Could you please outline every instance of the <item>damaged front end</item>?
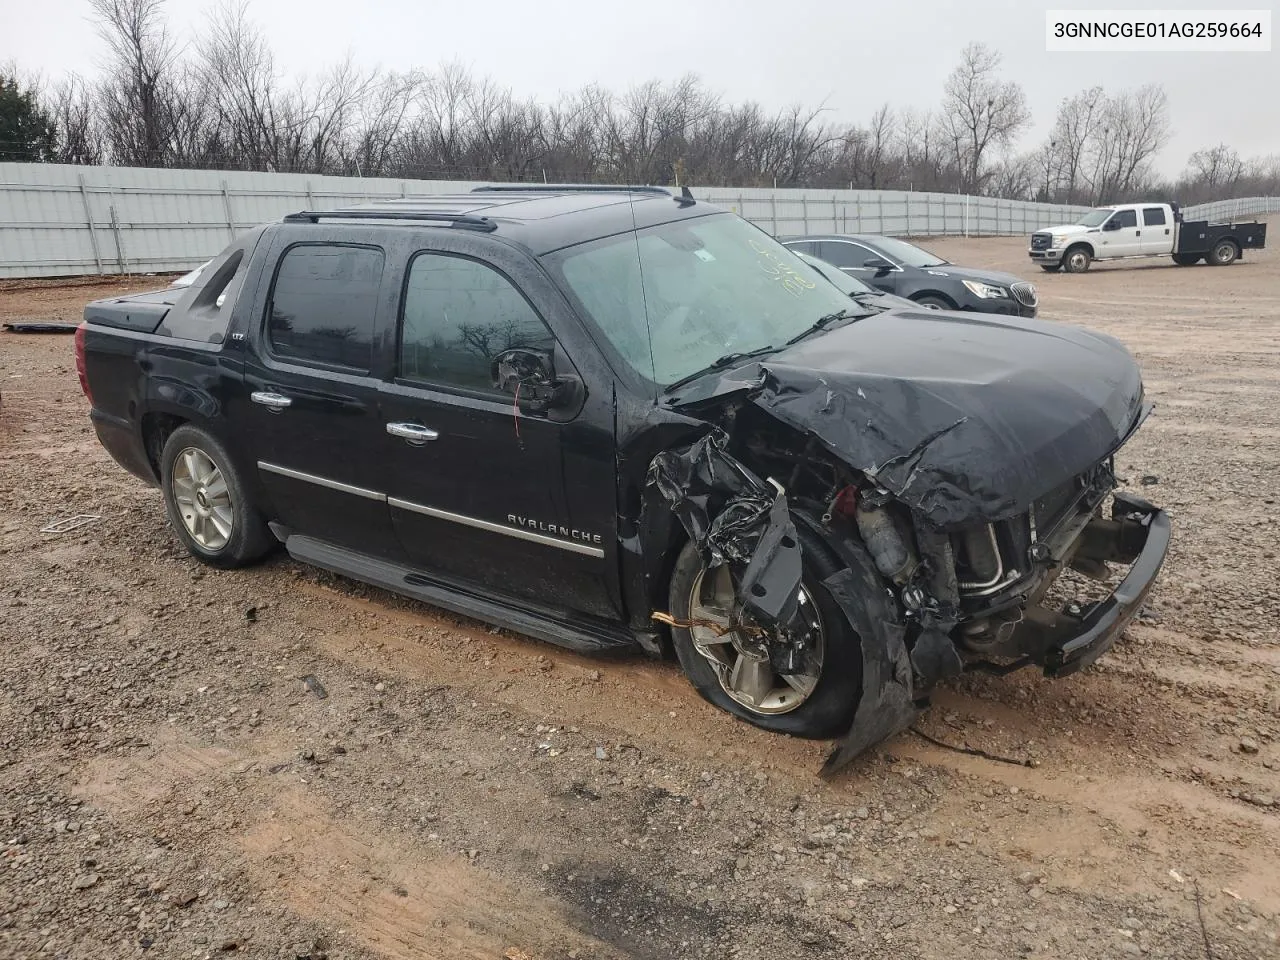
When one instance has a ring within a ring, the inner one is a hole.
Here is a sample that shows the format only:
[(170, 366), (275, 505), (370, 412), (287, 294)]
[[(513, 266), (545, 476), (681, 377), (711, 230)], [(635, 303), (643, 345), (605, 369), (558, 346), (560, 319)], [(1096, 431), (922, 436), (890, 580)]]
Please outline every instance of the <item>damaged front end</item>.
[[(1079, 670), (1107, 651), (1142, 606), (1167, 553), (1170, 534), (1168, 516), (1151, 504), (1116, 490), (1113, 456), (1148, 414), (1135, 364), (1119, 349), (1100, 355), (1108, 391), (1091, 398), (1078, 381), (1059, 392), (1076, 398), (1078, 410), (1048, 403), (995, 412), (990, 389), (968, 404), (957, 389), (906, 389), (902, 380), (814, 370), (785, 357), (748, 365), (684, 396), (679, 409), (712, 427), (701, 439), (653, 458), (647, 479), (668, 504), (710, 567), (732, 566), (736, 590), (729, 628), (749, 632), (779, 663), (801, 654), (787, 648), (800, 633), (791, 629), (802, 579), (801, 526), (839, 559), (840, 569), (821, 583), (859, 636), (861, 651), (861, 696), (850, 728), (828, 759), (823, 774), (835, 772), (860, 752), (912, 725), (936, 683), (970, 669), (1001, 673), (1036, 664), (1055, 677)], [(1055, 607), (1046, 598), (1059, 573), (1070, 568), (1098, 580), (1110, 579), (1110, 563), (1132, 565), (1122, 582), (1101, 599)]]

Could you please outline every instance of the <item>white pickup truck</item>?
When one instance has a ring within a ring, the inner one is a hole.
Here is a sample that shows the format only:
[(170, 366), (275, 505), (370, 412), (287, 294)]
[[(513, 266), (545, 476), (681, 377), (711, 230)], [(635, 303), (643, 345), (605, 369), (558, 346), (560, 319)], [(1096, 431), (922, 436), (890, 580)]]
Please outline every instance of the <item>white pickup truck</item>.
[(1094, 208), (1076, 223), (1039, 230), (1031, 235), (1028, 255), (1048, 273), (1063, 269), (1070, 273), (1084, 273), (1094, 260), (1113, 260), (1143, 257), (1170, 256), (1179, 265), (1190, 266), (1203, 259), (1211, 265), (1227, 265), (1239, 258), (1244, 250), (1264, 248), (1266, 227), (1264, 223), (1211, 223), (1207, 221), (1184, 221), (1177, 204), (1161, 203), (1136, 203)]

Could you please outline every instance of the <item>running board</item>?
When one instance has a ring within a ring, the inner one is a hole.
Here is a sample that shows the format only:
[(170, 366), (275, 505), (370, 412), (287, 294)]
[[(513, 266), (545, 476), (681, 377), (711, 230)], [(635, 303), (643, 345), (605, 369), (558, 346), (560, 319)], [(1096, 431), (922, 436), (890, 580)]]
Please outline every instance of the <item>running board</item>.
[[(315, 538), (294, 534), (283, 537), (287, 552), (296, 560), (466, 616), (471, 617), (582, 653), (593, 654), (636, 648), (638, 644), (634, 635), (624, 627), (564, 622), (555, 616), (456, 589), (403, 566), (342, 548)], [(272, 529), (278, 536), (286, 531)]]

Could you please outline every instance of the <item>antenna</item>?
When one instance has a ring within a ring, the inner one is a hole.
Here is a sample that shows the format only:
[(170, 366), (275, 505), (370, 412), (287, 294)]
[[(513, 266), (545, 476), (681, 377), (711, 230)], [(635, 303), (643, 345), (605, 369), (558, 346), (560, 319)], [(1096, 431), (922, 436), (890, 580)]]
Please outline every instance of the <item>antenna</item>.
[[(653, 330), (650, 320), (644, 271), (638, 232), (638, 225), (635, 210), (635, 193), (629, 188), (627, 194), (629, 206), (633, 227), (633, 235), (636, 252), (641, 297), (644, 314), (651, 368), (653, 379), (657, 381), (657, 372), (653, 349)], [(658, 400), (655, 395), (655, 405)]]

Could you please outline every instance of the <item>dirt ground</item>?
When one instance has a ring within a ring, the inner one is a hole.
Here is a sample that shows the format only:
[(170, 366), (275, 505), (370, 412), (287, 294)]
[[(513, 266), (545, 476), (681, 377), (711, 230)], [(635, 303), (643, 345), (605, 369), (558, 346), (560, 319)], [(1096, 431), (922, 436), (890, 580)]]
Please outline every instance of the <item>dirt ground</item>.
[[(1044, 318), (1085, 324), (1121, 337), (1141, 360), (1157, 412), (1119, 458), (1128, 485), (1172, 511), (1173, 552), (1144, 616), (1096, 667), (1069, 679), (969, 676), (943, 690), (919, 728), (939, 742), (982, 749), (1014, 764), (953, 751), (907, 732), (826, 783), (816, 776), (828, 745), (764, 734), (701, 702), (671, 664), (584, 658), (298, 565), (281, 555), (247, 572), (212, 572), (189, 559), (166, 529), (160, 496), (121, 471), (95, 442), (66, 335), (0, 335), (0, 957), (506, 958), (516, 960), (817, 957), (1276, 958), (1280, 950), (1280, 406), (1280, 243), (1232, 267), (1102, 266), (1083, 276), (1032, 275), (1019, 238), (931, 243), (953, 260), (1009, 269), (1040, 283)], [(84, 302), (118, 287), (0, 285), (0, 317), (77, 318)], [(102, 519), (61, 537), (39, 532), (48, 521), (86, 512)]]

